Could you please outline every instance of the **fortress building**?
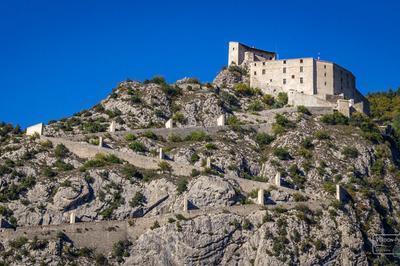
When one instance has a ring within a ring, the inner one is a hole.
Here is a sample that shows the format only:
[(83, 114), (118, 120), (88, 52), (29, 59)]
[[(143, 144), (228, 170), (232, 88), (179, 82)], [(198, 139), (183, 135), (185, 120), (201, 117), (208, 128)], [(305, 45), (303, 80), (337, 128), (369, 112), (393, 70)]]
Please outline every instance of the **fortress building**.
[(235, 65), (242, 66), (248, 69), (250, 76), (250, 86), (259, 88), (265, 93), (275, 95), (280, 92), (287, 92), (290, 105), (295, 105), (333, 107), (348, 115), (354, 110), (365, 113), (369, 113), (369, 104), (366, 98), (357, 90), (355, 76), (349, 71), (335, 63), (312, 58), (282, 59), (277, 59), (276, 53), (249, 47), (237, 42), (229, 42), (229, 46), (228, 65)]

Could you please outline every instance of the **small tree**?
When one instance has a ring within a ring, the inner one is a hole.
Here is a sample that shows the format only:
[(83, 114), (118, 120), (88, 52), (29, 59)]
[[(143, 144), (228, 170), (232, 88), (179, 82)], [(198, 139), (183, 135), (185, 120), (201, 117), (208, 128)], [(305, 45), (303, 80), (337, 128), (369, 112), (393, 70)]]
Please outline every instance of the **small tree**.
[(188, 181), (187, 178), (183, 177), (179, 179), (177, 185), (177, 190), (178, 194), (182, 194), (183, 192), (187, 190)]

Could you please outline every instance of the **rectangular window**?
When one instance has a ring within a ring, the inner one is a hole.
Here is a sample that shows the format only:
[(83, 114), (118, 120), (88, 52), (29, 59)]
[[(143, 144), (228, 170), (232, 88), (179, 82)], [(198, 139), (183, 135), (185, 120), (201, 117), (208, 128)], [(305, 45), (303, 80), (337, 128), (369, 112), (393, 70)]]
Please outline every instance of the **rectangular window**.
[(285, 61), (284, 59), (283, 64), (286, 64), (286, 60)]
[(283, 68), (283, 73), (286, 73), (286, 67)]
[(283, 84), (286, 84), (286, 79), (283, 79)]
[(257, 73), (258, 72), (254, 71), (254, 75), (257, 75)]
[(327, 75), (325, 71), (324, 76), (325, 78)]
[(327, 84), (327, 82), (324, 82), (325, 87)]
[(303, 63), (303, 59), (300, 59), (300, 63)]
[(254, 63), (254, 66), (256, 66), (256, 63)]
[(270, 79), (270, 83), (271, 82), (274, 80)]
[(303, 72), (303, 66), (300, 67), (300, 72)]
[(265, 62), (263, 62), (264, 67), (265, 66)]
[(296, 78), (295, 77), (295, 75), (292, 75), (292, 79)]
[(303, 77), (300, 77), (300, 83), (303, 84)]
[(262, 72), (263, 76), (266, 72), (265, 69), (263, 69)]
[(326, 65), (324, 65), (324, 69), (326, 69)]

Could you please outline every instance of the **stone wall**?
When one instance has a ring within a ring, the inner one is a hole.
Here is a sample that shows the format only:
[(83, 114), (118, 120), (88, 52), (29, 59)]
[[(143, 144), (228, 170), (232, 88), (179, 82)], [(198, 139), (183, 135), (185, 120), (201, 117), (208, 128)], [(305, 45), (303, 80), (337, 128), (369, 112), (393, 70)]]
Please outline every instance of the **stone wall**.
[(293, 59), (279, 60), (260, 62), (252, 62), (250, 65), (250, 86), (259, 88), (265, 93), (271, 94), (275, 95), (280, 92), (289, 92), (290, 90), (294, 90), (300, 93), (311, 95), (315, 94), (314, 75), (314, 60), (311, 58), (302, 58), (300, 59)]

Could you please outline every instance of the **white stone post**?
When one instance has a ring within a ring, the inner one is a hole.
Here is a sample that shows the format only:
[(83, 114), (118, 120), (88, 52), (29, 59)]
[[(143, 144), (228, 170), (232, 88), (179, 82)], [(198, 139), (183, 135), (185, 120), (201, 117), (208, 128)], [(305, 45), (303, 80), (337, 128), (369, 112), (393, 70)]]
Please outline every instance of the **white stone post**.
[(341, 202), (342, 202), (343, 198), (343, 195), (341, 186), (338, 184), (336, 184), (336, 199)]
[(173, 128), (173, 121), (174, 120), (170, 119), (165, 123), (165, 127), (168, 128)]
[(186, 195), (184, 198), (183, 210), (184, 212), (188, 212), (189, 208), (188, 199)]
[(279, 172), (278, 171), (275, 177), (275, 185), (279, 187), (281, 186), (281, 173)]
[(163, 150), (162, 148), (159, 148), (159, 159), (163, 160), (164, 159), (164, 155)]
[(31, 136), (36, 134), (43, 135), (43, 129), (44, 125), (43, 123), (39, 123), (39, 124), (34, 125), (27, 128), (26, 131), (26, 135)]
[(74, 224), (76, 221), (76, 217), (75, 212), (71, 212), (70, 215), (70, 224)]
[(206, 168), (211, 168), (211, 158), (209, 157), (207, 157), (206, 162)]
[(265, 205), (264, 194), (264, 189), (259, 189), (258, 192), (258, 199), (257, 203), (260, 205)]
[(99, 142), (98, 147), (101, 147), (99, 148), (103, 147), (103, 137), (100, 136), (99, 138)]
[(110, 124), (109, 128), (109, 132), (112, 133), (114, 133), (116, 130), (116, 125), (115, 121), (112, 121)]
[(226, 118), (225, 120), (225, 115), (223, 114), (219, 116), (217, 120), (217, 126), (225, 126)]

